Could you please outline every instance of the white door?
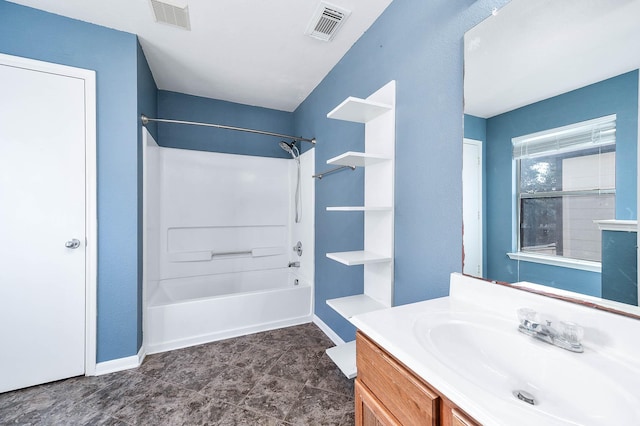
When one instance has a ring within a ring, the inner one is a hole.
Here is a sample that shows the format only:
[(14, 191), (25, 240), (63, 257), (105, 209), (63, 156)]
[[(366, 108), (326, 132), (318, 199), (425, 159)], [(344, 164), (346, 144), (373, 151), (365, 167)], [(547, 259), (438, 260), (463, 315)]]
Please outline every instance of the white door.
[(85, 80), (51, 72), (3, 63), (0, 57), (0, 343), (0, 392), (84, 374), (85, 369)]
[(463, 240), (464, 256), (463, 273), (478, 277), (482, 277), (483, 271), (483, 255), (482, 250), (483, 246), (482, 237), (482, 146), (480, 141), (468, 139), (464, 139), (463, 150)]

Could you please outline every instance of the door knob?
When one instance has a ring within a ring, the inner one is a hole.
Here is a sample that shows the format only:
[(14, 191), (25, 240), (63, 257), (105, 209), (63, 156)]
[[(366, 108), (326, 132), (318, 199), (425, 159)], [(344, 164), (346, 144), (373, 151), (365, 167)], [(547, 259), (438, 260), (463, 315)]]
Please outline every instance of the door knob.
[(80, 241), (77, 239), (73, 239), (71, 240), (66, 242), (65, 245), (66, 248), (75, 249), (79, 247), (80, 245)]

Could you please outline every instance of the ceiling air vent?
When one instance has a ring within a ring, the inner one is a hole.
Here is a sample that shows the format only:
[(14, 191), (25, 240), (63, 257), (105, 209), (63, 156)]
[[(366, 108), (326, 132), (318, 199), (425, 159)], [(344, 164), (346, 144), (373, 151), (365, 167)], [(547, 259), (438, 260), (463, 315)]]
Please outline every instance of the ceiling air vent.
[(336, 33), (350, 14), (350, 11), (322, 1), (318, 6), (308, 25), (305, 34), (317, 39), (324, 41), (331, 41), (334, 37)]
[(150, 0), (151, 5), (156, 22), (160, 22), (185, 29), (190, 31), (190, 24), (188, 10), (188, 6), (181, 7), (156, 0)]

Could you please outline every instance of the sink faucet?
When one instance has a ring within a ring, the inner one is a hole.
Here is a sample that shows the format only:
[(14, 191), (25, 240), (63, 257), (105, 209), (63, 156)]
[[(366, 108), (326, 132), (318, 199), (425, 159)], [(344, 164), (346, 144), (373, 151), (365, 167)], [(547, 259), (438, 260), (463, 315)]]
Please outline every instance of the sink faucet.
[(573, 323), (567, 322), (560, 322), (556, 325), (549, 320), (545, 320), (545, 324), (543, 324), (537, 312), (531, 309), (526, 308), (522, 308), (518, 310), (518, 317), (520, 322), (518, 330), (523, 333), (553, 345), (573, 352), (582, 353), (584, 350), (581, 340), (583, 336), (583, 328)]
[(296, 262), (289, 262), (288, 266), (289, 268), (294, 267), (299, 268), (300, 266), (300, 262), (298, 261), (294, 261)]

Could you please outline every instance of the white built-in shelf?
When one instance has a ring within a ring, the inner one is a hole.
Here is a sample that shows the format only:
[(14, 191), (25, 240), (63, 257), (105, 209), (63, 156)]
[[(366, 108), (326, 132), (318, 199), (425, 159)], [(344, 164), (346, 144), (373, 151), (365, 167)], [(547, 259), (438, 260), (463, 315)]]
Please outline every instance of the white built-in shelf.
[(376, 118), (381, 115), (393, 109), (393, 106), (391, 105), (354, 97), (349, 97), (330, 112), (327, 115), (328, 118), (361, 123), (365, 123)]
[(363, 167), (368, 166), (385, 161), (389, 161), (389, 158), (379, 155), (357, 152), (348, 151), (340, 155), (327, 160), (327, 164), (336, 165), (348, 166)]
[[(328, 118), (360, 123), (364, 124), (364, 152), (349, 151), (328, 160), (327, 164), (335, 166), (332, 170), (338, 170), (344, 167), (364, 167), (364, 195), (362, 205), (343, 205), (326, 207), (326, 211), (339, 212), (364, 212), (364, 233), (363, 250), (355, 251), (326, 253), (327, 258), (348, 266), (363, 265), (363, 294), (327, 300), (326, 304), (349, 321), (358, 315), (377, 310), (389, 308), (393, 303), (393, 275), (394, 189), (395, 145), (395, 102), (396, 92), (395, 81), (391, 81), (365, 99), (349, 97), (327, 114)], [(328, 355), (349, 379), (357, 375), (355, 341), (326, 350)]]
[(342, 252), (326, 253), (326, 256), (331, 259), (348, 266), (361, 265), (374, 263), (389, 262), (393, 259), (387, 256), (382, 256), (378, 254), (366, 251), (349, 251), (347, 252)]
[(379, 211), (383, 212), (386, 211), (390, 211), (393, 209), (389, 206), (336, 206), (332, 207), (326, 207), (326, 211), (357, 211), (355, 212), (364, 211)]
[(351, 379), (357, 376), (356, 357), (356, 349), (355, 341), (350, 342), (326, 349), (327, 354), (347, 378)]
[(356, 295), (326, 300), (326, 302), (329, 306), (346, 319), (350, 319), (353, 316), (387, 308), (387, 306), (368, 296), (363, 294)]

